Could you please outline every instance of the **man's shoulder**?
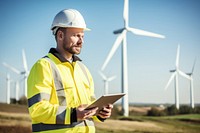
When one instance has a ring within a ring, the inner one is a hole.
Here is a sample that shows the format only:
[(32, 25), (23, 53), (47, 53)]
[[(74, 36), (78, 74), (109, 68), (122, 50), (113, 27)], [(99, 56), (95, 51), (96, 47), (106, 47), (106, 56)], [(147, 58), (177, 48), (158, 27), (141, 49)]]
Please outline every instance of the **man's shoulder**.
[(33, 66), (33, 67), (37, 67), (42, 66), (40, 67), (45, 66), (49, 64), (49, 62), (46, 58), (46, 56), (43, 57), (37, 60)]

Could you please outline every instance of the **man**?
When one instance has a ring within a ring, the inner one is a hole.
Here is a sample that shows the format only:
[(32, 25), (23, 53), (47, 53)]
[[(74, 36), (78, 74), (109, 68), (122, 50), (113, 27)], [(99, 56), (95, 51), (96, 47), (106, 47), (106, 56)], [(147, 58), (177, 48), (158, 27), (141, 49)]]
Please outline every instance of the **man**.
[(95, 129), (93, 120), (102, 121), (110, 117), (113, 106), (109, 104), (100, 111), (96, 112), (98, 108), (93, 108), (88, 110), (84, 110), (87, 105), (91, 104), (94, 100), (94, 85), (92, 77), (87, 67), (80, 62), (81, 60), (77, 56), (81, 51), (82, 46), (84, 41), (84, 30), (87, 30), (85, 22), (81, 14), (77, 10), (71, 9), (63, 10), (56, 15), (53, 21), (51, 29), (53, 32), (57, 44), (57, 48), (51, 48), (47, 56), (37, 61), (32, 68), (28, 78), (28, 97), (29, 111), (32, 121), (32, 128), (33, 132), (52, 133), (67, 133), (65, 132), (74, 133), (82, 132), (87, 133), (91, 133), (95, 132)]

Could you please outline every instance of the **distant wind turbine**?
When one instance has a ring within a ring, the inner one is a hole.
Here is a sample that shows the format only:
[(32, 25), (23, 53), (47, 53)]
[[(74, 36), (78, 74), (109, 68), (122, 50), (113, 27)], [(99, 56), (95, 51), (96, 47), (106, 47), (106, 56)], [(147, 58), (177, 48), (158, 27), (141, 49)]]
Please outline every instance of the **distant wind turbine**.
[(8, 104), (10, 104), (10, 88), (11, 80), (10, 75), (8, 72), (5, 77), (4, 73), (3, 75), (3, 73), (0, 73), (0, 75), (4, 77), (5, 78), (6, 77), (6, 102)]
[(11, 82), (15, 82), (15, 95), (16, 101), (19, 101), (19, 81), (15, 81), (10, 78), (10, 74), (8, 72), (6, 75), (6, 93), (7, 91), (6, 98), (6, 103), (9, 104), (10, 104), (10, 100), (11, 98), (10, 93), (11, 91), (10, 92), (11, 88)]
[(189, 76), (190, 76), (190, 105), (193, 109), (194, 107), (194, 93), (193, 80), (193, 73), (196, 62), (196, 58), (194, 61), (194, 63), (192, 69), (193, 70), (189, 73), (185, 73)]
[(176, 59), (175, 65), (175, 69), (174, 70), (170, 70), (170, 71), (172, 74), (166, 86), (165, 85), (165, 90), (168, 88), (173, 79), (174, 79), (175, 89), (175, 100), (176, 108), (179, 109), (179, 86), (178, 79), (178, 75), (180, 75), (188, 79), (189, 79), (191, 78), (179, 69), (179, 63), (180, 49), (180, 45), (178, 45)]
[(24, 49), (23, 48), (22, 53), (23, 65), (24, 69), (25, 70), (21, 71), (12, 66), (7, 64), (8, 63), (3, 62), (3, 65), (11, 70), (16, 73), (20, 75), (23, 75), (24, 77), (23, 81), (24, 79), (24, 92), (25, 94), (23, 95), (27, 96), (27, 81), (28, 73), (29, 73), (27, 64), (26, 57)]
[(124, 23), (124, 27), (118, 30), (114, 31), (114, 34), (119, 34), (119, 35), (116, 40), (111, 50), (102, 66), (101, 71), (103, 71), (119, 46), (120, 46), (121, 42), (123, 44), (122, 49), (122, 92), (126, 94), (122, 100), (122, 104), (123, 114), (124, 116), (128, 116), (129, 114), (129, 110), (128, 93), (128, 80), (127, 55), (127, 47), (126, 34), (127, 32), (131, 32), (136, 35), (139, 35), (152, 37), (161, 38), (166, 38), (162, 35), (161, 35), (146, 31), (134, 28), (129, 27), (128, 12), (129, 14), (128, 3), (129, 2), (128, 0), (124, 0), (124, 9), (123, 13)]
[(99, 72), (99, 73), (103, 79), (104, 83), (104, 94), (108, 94), (109, 87), (108, 86), (108, 82), (109, 82), (115, 79), (116, 77), (117, 76), (107, 77), (100, 71)]

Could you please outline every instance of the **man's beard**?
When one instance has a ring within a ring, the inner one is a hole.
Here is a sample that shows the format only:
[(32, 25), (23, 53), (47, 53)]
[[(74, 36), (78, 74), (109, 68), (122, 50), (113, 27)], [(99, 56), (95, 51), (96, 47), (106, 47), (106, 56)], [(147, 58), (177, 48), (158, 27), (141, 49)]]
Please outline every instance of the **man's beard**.
[(68, 47), (65, 45), (63, 45), (63, 49), (67, 52), (73, 55), (76, 54), (76, 55), (80, 54), (81, 50), (81, 45), (80, 47), (76, 45), (74, 46)]

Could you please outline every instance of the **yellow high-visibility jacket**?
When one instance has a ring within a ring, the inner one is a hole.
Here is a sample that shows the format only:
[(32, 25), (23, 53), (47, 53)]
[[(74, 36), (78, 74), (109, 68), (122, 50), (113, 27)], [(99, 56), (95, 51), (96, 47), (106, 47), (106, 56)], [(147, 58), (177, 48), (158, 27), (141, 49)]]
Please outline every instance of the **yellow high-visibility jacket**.
[[(56, 50), (52, 48), (48, 54), (47, 58), (43, 58), (37, 61), (32, 68), (29, 75), (27, 83), (28, 83), (28, 98), (29, 112), (31, 117), (32, 123), (32, 132), (49, 133), (77, 133), (81, 132), (86, 133), (94, 133), (95, 129), (93, 120), (101, 121), (104, 120), (99, 117), (94, 116), (93, 118), (82, 121), (77, 121), (76, 112), (76, 107), (82, 104), (90, 104), (94, 99), (94, 85), (92, 77), (90, 73), (86, 67), (80, 62), (78, 56), (73, 56), (73, 62), (71, 63), (67, 61), (61, 61), (62, 59), (57, 56), (58, 54)], [(53, 68), (53, 64), (55, 68)]]

